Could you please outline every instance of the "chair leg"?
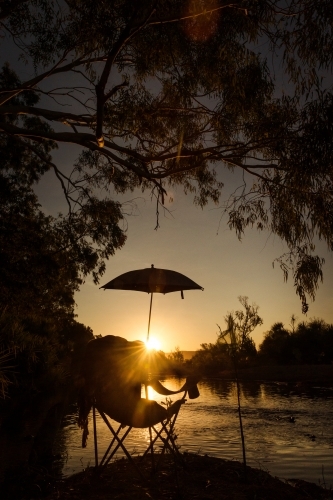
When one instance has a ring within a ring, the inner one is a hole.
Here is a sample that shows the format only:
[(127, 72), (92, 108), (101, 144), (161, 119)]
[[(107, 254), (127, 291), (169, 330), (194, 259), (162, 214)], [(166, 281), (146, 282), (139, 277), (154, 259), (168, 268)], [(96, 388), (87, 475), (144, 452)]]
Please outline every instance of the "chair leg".
[[(122, 425), (119, 426), (117, 432), (115, 432), (108, 420), (105, 414), (100, 410), (98, 410), (102, 418), (109, 429), (113, 436), (113, 439), (108, 448), (107, 452), (104, 456), (100, 465), (101, 469), (102, 468), (106, 467), (120, 446), (126, 456), (138, 473), (142, 479), (147, 480), (143, 474), (136, 464), (124, 445), (123, 442), (131, 430), (132, 428), (130, 425), (121, 438), (119, 438), (118, 434), (122, 427)], [(106, 455), (110, 450), (115, 441), (117, 441), (117, 444), (110, 454), (106, 460)]]
[(151, 452), (152, 468), (152, 472), (156, 471), (155, 470), (155, 463), (154, 454), (154, 450), (153, 446), (155, 441), (153, 443), (152, 434), (152, 429), (153, 428), (149, 427), (150, 445)]
[(96, 416), (96, 409), (94, 404), (93, 407), (93, 421), (94, 439), (94, 443), (95, 461), (95, 468), (99, 467), (98, 466), (98, 452), (97, 435)]
[[(128, 459), (142, 479), (146, 481), (147, 479), (134, 461), (132, 457), (127, 450), (123, 443), (132, 428), (130, 425), (120, 438), (119, 433), (124, 426), (120, 424), (117, 430), (114, 430), (104, 412), (93, 405), (93, 418), (94, 438), (95, 460), (95, 468), (101, 469), (107, 466), (119, 448), (121, 448)], [(171, 419), (161, 423), (161, 427), (159, 431), (153, 426), (149, 427), (150, 444), (142, 456), (141, 461), (151, 450), (152, 464), (152, 473), (156, 472), (163, 456), (167, 450), (172, 454), (175, 460), (179, 460), (184, 466), (184, 461), (176, 445), (175, 440), (172, 435), (177, 417), (179, 416), (177, 411)], [(110, 431), (113, 437), (100, 463), (98, 463), (98, 443), (97, 436), (96, 411), (97, 410)], [(159, 439), (163, 442), (163, 447), (160, 456), (155, 464), (154, 449), (154, 444)], [(152, 430), (156, 433), (154, 438), (152, 434)], [(162, 433), (165, 433), (166, 437), (163, 437)], [(168, 429), (167, 426), (168, 422), (170, 424)]]
[[(142, 461), (150, 450), (150, 446), (153, 446), (159, 438), (163, 443), (163, 448), (155, 467), (153, 471), (156, 473), (166, 450), (167, 448), (173, 456), (175, 460), (177, 459), (184, 466), (185, 463), (176, 445), (175, 441), (172, 436), (172, 431), (176, 421), (177, 415), (175, 415), (171, 424), (170, 430), (166, 428), (166, 423), (162, 422), (161, 423), (162, 428), (158, 431), (153, 425), (152, 428), (156, 435), (152, 441), (151, 444), (144, 453), (141, 458)], [(162, 435), (162, 432), (165, 432), (167, 437), (165, 439)], [(169, 443), (170, 440), (171, 446)]]
[[(150, 445), (148, 449), (149, 450), (150, 448), (151, 452), (152, 467), (152, 471), (156, 470), (155, 469), (155, 464), (153, 443), (152, 430), (150, 426), (149, 428)], [(148, 386), (149, 385), (145, 384), (145, 392), (146, 400), (149, 400), (148, 393)], [(151, 302), (152, 300), (152, 295), (151, 297)], [(148, 328), (149, 330), (149, 327)], [(149, 333), (148, 334), (149, 336)]]
[[(103, 465), (104, 468), (108, 464), (120, 447), (121, 447), (128, 459), (131, 461), (133, 460), (131, 456), (128, 452), (123, 443), (129, 433), (131, 429), (131, 427), (129, 427), (120, 439), (117, 437), (114, 438), (118, 441), (118, 444), (116, 445)], [(116, 432), (115, 435), (116, 437)]]
[[(172, 443), (173, 448), (179, 457), (181, 457), (181, 455), (175, 443), (175, 439), (173, 437), (173, 432), (177, 417), (178, 417), (179, 409), (178, 411), (174, 416), (173, 420), (171, 422), (169, 431), (166, 430), (168, 437), (168, 438)], [(162, 424), (163, 426), (163, 423)]]
[[(181, 461), (181, 455), (175, 443), (175, 441), (171, 434), (169, 429), (166, 428), (165, 424), (162, 423), (162, 427), (159, 431), (153, 427), (154, 430), (156, 434), (156, 439), (160, 438), (164, 445), (162, 451), (160, 455), (163, 456), (167, 448), (171, 453), (172, 453), (175, 458), (179, 458)], [(162, 437), (162, 431), (166, 432), (166, 437)]]
[[(100, 463), (100, 467), (102, 467), (110, 451), (116, 440), (116, 439), (114, 436), (110, 443)], [(117, 436), (118, 435), (121, 429), (122, 425), (121, 424), (116, 432)], [(119, 447), (119, 445), (117, 449), (116, 447), (116, 451)]]
[[(147, 454), (148, 454), (151, 449), (151, 447), (153, 447), (159, 436), (157, 435), (155, 438), (151, 437), (150, 439), (150, 443), (148, 447), (145, 451), (141, 457), (142, 460)], [(157, 431), (154, 428), (155, 432)], [(150, 431), (152, 428), (154, 427), (150, 428)]]
[[(167, 448), (171, 453), (176, 461), (176, 458), (184, 467), (184, 461), (178, 449), (172, 434), (178, 414), (178, 411), (174, 416), (170, 424), (169, 430), (166, 426), (168, 422), (161, 422), (162, 427), (159, 432), (154, 428), (156, 434), (155, 441), (159, 436), (164, 445), (157, 464), (156, 471), (158, 467)], [(163, 430), (167, 434), (165, 439), (161, 434)]]

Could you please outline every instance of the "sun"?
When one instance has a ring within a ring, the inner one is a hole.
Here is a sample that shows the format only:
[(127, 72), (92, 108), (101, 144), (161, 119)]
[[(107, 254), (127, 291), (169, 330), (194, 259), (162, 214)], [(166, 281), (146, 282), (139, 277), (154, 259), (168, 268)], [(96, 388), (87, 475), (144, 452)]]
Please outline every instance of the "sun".
[(156, 351), (160, 350), (161, 346), (161, 344), (159, 340), (155, 337), (150, 337), (148, 341), (146, 341), (146, 348), (149, 350), (156, 350)]

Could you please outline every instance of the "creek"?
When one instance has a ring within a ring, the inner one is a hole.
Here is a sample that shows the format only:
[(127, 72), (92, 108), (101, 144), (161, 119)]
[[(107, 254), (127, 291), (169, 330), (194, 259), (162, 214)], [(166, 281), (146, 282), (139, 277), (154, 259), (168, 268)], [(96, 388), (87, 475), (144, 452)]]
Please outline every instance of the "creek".
[[(295, 478), (309, 481), (329, 487), (333, 485), (333, 387), (323, 387), (316, 385), (310, 385), (279, 383), (250, 382), (241, 384), (241, 402), (247, 461), (248, 465), (268, 471), (274, 476), (287, 479)], [(236, 382), (216, 379), (205, 379), (199, 383), (200, 397), (194, 400), (188, 400), (181, 409), (176, 423), (177, 443), (181, 450), (232, 460), (242, 461), (242, 453), (237, 406)], [(94, 465), (94, 455), (92, 421), (89, 425), (90, 431), (87, 448), (81, 449), (81, 431), (77, 425), (77, 407), (72, 405), (64, 420), (58, 435), (54, 452), (62, 457), (59, 464), (63, 475), (67, 476)], [(126, 440), (128, 450), (134, 454), (143, 452), (149, 441), (149, 429), (135, 429)], [(110, 440), (110, 434), (102, 420), (97, 417), (97, 428), (100, 454), (104, 452)], [(173, 390), (180, 388), (184, 380), (173, 377), (163, 378), (163, 385)], [(160, 403), (166, 399), (150, 389), (149, 397)], [(174, 395), (171, 400), (177, 400), (179, 395)], [(120, 451), (117, 458), (122, 456)]]

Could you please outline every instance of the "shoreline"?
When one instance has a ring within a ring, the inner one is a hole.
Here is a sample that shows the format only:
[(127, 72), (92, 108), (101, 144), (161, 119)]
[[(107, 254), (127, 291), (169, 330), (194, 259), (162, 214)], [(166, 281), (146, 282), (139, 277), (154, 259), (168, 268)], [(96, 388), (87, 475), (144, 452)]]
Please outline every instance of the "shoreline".
[[(333, 499), (333, 491), (302, 480), (296, 480), (283, 481), (265, 471), (247, 466), (245, 471), (242, 463), (203, 455), (186, 453), (182, 454), (184, 464), (175, 463), (173, 458), (169, 455), (164, 456), (159, 470), (151, 477), (151, 460), (149, 455), (140, 465), (147, 479), (141, 479), (127, 459), (120, 459), (109, 464), (102, 472), (98, 473), (91, 467), (82, 472), (66, 478), (53, 486), (53, 492), (46, 497), (47, 500), (65, 499), (90, 500), (105, 500), (112, 498), (126, 500), (145, 500), (149, 499), (158, 500), (196, 500), (252, 500), (260, 498), (262, 500), (326, 500)], [(142, 458), (136, 457), (134, 462), (139, 463)]]
[[(333, 387), (333, 364), (329, 365), (305, 365), (260, 365), (238, 369), (238, 378), (240, 382), (256, 382), (267, 383), (271, 382), (291, 384), (306, 385), (315, 383)], [(189, 369), (183, 365), (178, 368), (171, 371), (164, 371), (153, 373), (162, 379), (170, 376), (182, 378), (186, 378), (188, 374), (198, 375), (199, 381), (206, 378), (224, 380), (236, 380), (234, 369), (227, 369), (212, 373), (203, 371), (196, 372), (194, 369)]]
[[(239, 381), (282, 382), (303, 384), (314, 383), (331, 384), (333, 388), (333, 365), (262, 365), (264, 366), (259, 366), (241, 369), (239, 371)], [(233, 370), (225, 370), (220, 372), (218, 378), (225, 379), (236, 379)]]

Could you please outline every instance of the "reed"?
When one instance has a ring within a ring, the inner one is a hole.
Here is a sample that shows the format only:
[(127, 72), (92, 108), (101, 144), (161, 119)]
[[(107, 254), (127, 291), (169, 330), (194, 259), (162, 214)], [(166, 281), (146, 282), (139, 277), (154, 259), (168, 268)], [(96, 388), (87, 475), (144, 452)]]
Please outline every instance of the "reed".
[[(246, 458), (245, 439), (244, 435), (242, 417), (241, 407), (240, 386), (239, 380), (238, 359), (238, 344), (235, 325), (234, 319), (231, 313), (226, 317), (227, 325), (227, 329), (223, 332), (218, 324), (220, 332), (219, 338), (224, 341), (227, 345), (230, 351), (230, 356), (232, 360), (236, 383), (237, 393), (238, 414), (242, 447), (243, 462), (244, 474), (244, 479), (246, 479), (246, 465), (247, 467)], [(230, 342), (229, 344), (227, 339), (229, 335)]]

